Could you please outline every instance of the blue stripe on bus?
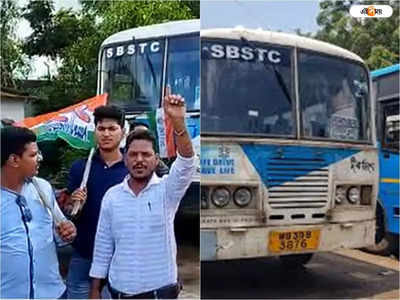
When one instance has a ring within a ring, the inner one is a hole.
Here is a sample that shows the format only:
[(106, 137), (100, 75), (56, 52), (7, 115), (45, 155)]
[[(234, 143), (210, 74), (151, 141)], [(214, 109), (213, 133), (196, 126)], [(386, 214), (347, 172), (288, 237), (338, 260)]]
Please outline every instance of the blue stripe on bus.
[[(322, 171), (323, 176), (328, 176), (327, 171), (324, 171), (323, 168), (356, 154), (359, 150), (312, 147), (300, 146), (261, 145), (242, 144), (241, 146), (248, 158), (255, 168), (265, 184), (271, 186), (279, 186), (289, 181), (293, 181), (300, 177), (316, 171)], [(349, 162), (349, 169), (352, 167)]]
[(400, 64), (397, 64), (387, 67), (375, 70), (370, 73), (372, 77), (373, 78), (385, 75), (390, 74), (394, 72), (399, 71), (400, 67)]

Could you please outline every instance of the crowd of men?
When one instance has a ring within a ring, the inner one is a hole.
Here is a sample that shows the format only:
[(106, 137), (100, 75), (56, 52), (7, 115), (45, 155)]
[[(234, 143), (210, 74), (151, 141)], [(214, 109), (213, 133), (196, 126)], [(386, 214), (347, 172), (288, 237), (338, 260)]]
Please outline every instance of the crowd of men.
[[(176, 259), (177, 252), (174, 231), (174, 219), (179, 203), (190, 184), (194, 168), (194, 154), (190, 138), (185, 125), (185, 102), (181, 96), (167, 94), (164, 100), (164, 112), (173, 125), (177, 152), (177, 157), (169, 171), (156, 154), (156, 140), (148, 128), (139, 125), (127, 135), (124, 149), (119, 148), (124, 135), (125, 118), (123, 111), (114, 106), (100, 106), (94, 110), (95, 131), (97, 149), (91, 160), (87, 184), (81, 185), (86, 168), (88, 158), (75, 161), (70, 169), (66, 195), (58, 204), (51, 186), (46, 180), (37, 177), (40, 157), (35, 134), (28, 129), (11, 126), (1, 128), (1, 177), (0, 298), (48, 298), (95, 299), (111, 297), (115, 299), (177, 299), (180, 290)], [(56, 247), (71, 243), (74, 250), (69, 264), (66, 286), (60, 275)], [(69, 213), (77, 204), (81, 209), (72, 221), (67, 219), (60, 210)]]

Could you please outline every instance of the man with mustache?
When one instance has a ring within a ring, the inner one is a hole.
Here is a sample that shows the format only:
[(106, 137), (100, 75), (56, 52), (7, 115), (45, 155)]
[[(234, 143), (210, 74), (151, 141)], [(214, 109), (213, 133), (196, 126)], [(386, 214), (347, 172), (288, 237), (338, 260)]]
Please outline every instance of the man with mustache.
[(180, 95), (167, 95), (163, 100), (165, 116), (170, 119), (174, 129), (178, 155), (172, 166), (169, 174), (160, 178), (154, 173), (159, 159), (155, 151), (155, 139), (147, 130), (135, 130), (128, 136), (126, 144), (125, 161), (129, 174), (124, 181), (108, 190), (103, 199), (96, 236), (94, 255), (90, 273), (93, 278), (90, 295), (91, 299), (100, 298), (101, 280), (107, 278), (112, 297), (116, 299), (125, 298), (145, 298), (149, 299), (166, 298), (177, 298), (180, 289), (177, 282), (176, 243), (174, 232), (174, 219), (179, 203), (190, 184), (195, 169), (194, 160), (194, 154), (190, 138), (185, 125), (185, 101)]
[(68, 298), (73, 299), (88, 299), (90, 287), (90, 282), (89, 271), (92, 261), (92, 257), (96, 230), (102, 199), (106, 191), (112, 186), (121, 182), (128, 173), (123, 161), (123, 155), (119, 147), (124, 135), (123, 131), (125, 120), (124, 112), (116, 106), (101, 106), (95, 109), (94, 113), (95, 133), (98, 149), (94, 155), (92, 161), (86, 189), (80, 188), (87, 159), (82, 159), (77, 161), (72, 165), (69, 176), (68, 189), (71, 196), (68, 201), (70, 208), (77, 200), (84, 204), (79, 216), (76, 218), (75, 223), (77, 227), (78, 234), (73, 244), (74, 251), (69, 265), (69, 269), (67, 277), (67, 286)]
[[(169, 173), (169, 169), (167, 165), (162, 161), (164, 160), (159, 159), (158, 164), (156, 168), (155, 172), (157, 176), (161, 177), (168, 174)], [(136, 122), (131, 125), (131, 131), (143, 130), (147, 131), (150, 130), (148, 125), (144, 123), (138, 122)]]
[(39, 153), (36, 141), (36, 135), (29, 129), (9, 126), (1, 129), (1, 203), (0, 210), (1, 214), (0, 241), (0, 264), (1, 268), (0, 281), (0, 298), (49, 298), (53, 299), (60, 298), (65, 298), (65, 286), (59, 273), (59, 266), (56, 251), (56, 245), (60, 237), (63, 242), (71, 242), (76, 234), (75, 226), (63, 216), (59, 209), (51, 186), (46, 180), (36, 177), (39, 165)]

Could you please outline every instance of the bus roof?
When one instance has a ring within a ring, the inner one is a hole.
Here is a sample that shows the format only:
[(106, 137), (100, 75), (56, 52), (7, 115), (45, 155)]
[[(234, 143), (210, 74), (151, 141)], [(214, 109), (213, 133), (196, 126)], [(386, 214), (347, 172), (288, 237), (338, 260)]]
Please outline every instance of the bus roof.
[(400, 64), (396, 64), (388, 67), (378, 69), (371, 72), (371, 76), (372, 78), (381, 77), (379, 76), (387, 75), (392, 73), (397, 72), (400, 70)]
[(200, 22), (199, 18), (194, 20), (189, 20), (175, 21), (152, 25), (151, 25), (130, 29), (116, 33), (107, 38), (102, 44), (102, 46), (109, 44), (114, 43), (122, 42), (132, 40), (133, 36), (136, 39), (143, 39), (155, 37), (166, 36), (171, 36), (181, 34), (196, 32), (200, 32)]
[(216, 38), (224, 38), (240, 40), (243, 37), (250, 41), (256, 41), (272, 43), (287, 46), (297, 47), (305, 49), (312, 50), (357, 61), (362, 62), (364, 61), (357, 55), (347, 50), (337, 46), (324, 42), (309, 38), (298, 36), (299, 35), (285, 33), (268, 31), (260, 29), (248, 29), (241, 27), (234, 28), (224, 28), (201, 30), (201, 37)]

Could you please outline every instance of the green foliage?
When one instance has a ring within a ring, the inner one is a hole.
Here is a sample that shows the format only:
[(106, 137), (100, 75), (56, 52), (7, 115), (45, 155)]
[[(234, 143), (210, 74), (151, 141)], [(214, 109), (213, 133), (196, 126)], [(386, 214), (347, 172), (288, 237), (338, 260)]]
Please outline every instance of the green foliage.
[(22, 49), (22, 43), (16, 38), (15, 33), (16, 25), (17, 21), (20, 16), (20, 11), (13, 0), (2, 0), (0, 6), (0, 39), (1, 51), (0, 56), (1, 78), (1, 85), (7, 87), (17, 87), (18, 83), (18, 78), (23, 78), (29, 73), (30, 69)]
[(158, 1), (153, 1), (113, 1), (107, 11), (102, 15), (104, 19), (103, 24), (103, 30), (110, 34), (126, 29), (141, 26), (149, 25), (174, 20), (188, 19), (192, 17), (189, 8), (177, 1)]
[(366, 62), (370, 66), (372, 66), (372, 70), (381, 68), (392, 65), (393, 64), (397, 62), (398, 64), (398, 58), (399, 56), (395, 53), (392, 52), (383, 46), (381, 45), (377, 45), (379, 46), (373, 46), (371, 50), (370, 54)]
[(53, 187), (58, 188), (62, 188), (66, 187), (67, 183), (68, 176), (69, 170), (71, 166), (74, 161), (83, 157), (87, 157), (90, 151), (74, 149), (69, 146), (65, 141), (59, 139), (56, 141), (52, 142), (47, 141), (41, 142), (40, 141), (38, 145), (43, 155), (43, 160), (40, 167), (39, 176), (45, 178), (50, 181)]
[(182, 3), (182, 4), (186, 6), (190, 9), (191, 15), (195, 18), (200, 18), (200, 0), (191, 1), (187, 1), (183, 0)]
[(46, 0), (44, 1), (31, 1), (24, 10), (23, 17), (30, 22), (33, 32), (27, 39), (24, 46), (24, 50), (29, 56), (38, 55), (48, 56), (54, 59), (62, 57), (65, 49), (76, 41), (76, 38), (81, 36), (86, 28), (80, 22), (79, 18), (70, 10), (61, 10), (54, 14), (54, 6), (52, 0)]
[(320, 2), (320, 12), (317, 18), (317, 22), (321, 29), (314, 35), (314, 38), (334, 44), (349, 50), (357, 54), (365, 60), (371, 70), (376, 69), (398, 63), (399, 59), (399, 10), (400, 2), (392, 0), (390, 1), (379, 1), (379, 5), (388, 4), (393, 8), (393, 15), (389, 18), (354, 18), (350, 16), (349, 9), (352, 4), (377, 4), (376, 1), (324, 1)]
[[(121, 1), (112, 0), (108, 1), (100, 0), (79, 0), (80, 3), (85, 11), (89, 11), (96, 12), (99, 14), (101, 14), (105, 13), (108, 9), (113, 8), (115, 2), (119, 2)], [(200, 1), (198, 0), (191, 1), (183, 0), (174, 0), (170, 1), (157, 1), (160, 2), (178, 2), (181, 8), (187, 7), (190, 10), (191, 18), (200, 18)], [(144, 1), (147, 2), (151, 2), (149, 1)]]

